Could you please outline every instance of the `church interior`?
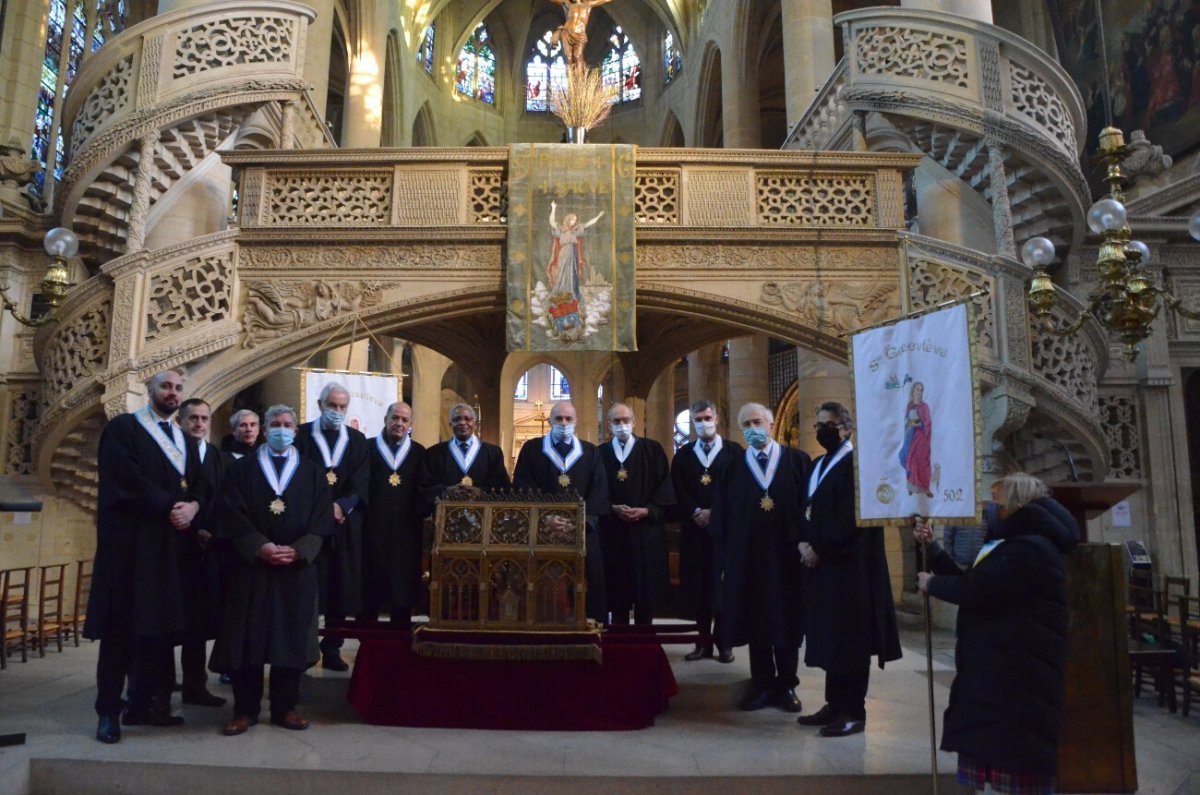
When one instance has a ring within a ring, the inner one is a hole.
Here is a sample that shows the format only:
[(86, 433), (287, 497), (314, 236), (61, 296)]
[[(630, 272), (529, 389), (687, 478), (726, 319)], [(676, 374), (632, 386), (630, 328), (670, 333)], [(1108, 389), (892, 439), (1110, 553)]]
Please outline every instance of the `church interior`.
[[(1200, 4), (1183, 0), (611, 0), (592, 9), (583, 59), (598, 69), (612, 108), (585, 134), (564, 127), (552, 109), (568, 73), (559, 0), (0, 0), (0, 269), (0, 568), (36, 579), (44, 567), (66, 564), (61, 587), (69, 595), (96, 548), (97, 442), (108, 419), (146, 404), (145, 380), (168, 367), (184, 372), (187, 393), (212, 404), (214, 444), (238, 410), (302, 404), (302, 368), (395, 374), (413, 411), (413, 439), (428, 446), (450, 438), (449, 407), (473, 406), (481, 439), (501, 446), (511, 470), (522, 444), (545, 434), (551, 405), (570, 399), (579, 411), (578, 437), (597, 444), (607, 438), (606, 410), (619, 400), (635, 410), (639, 432), (672, 452), (691, 437), (689, 406), (704, 398), (718, 405), (721, 434), (737, 437), (737, 408), (752, 401), (773, 409), (778, 443), (819, 453), (810, 423), (823, 401), (854, 402), (847, 338), (858, 330), (954, 302), (972, 305), (979, 392), (981, 484), (1020, 469), (1078, 496), (1088, 542), (1144, 550), (1155, 578), (1200, 579)], [(587, 737), (486, 738), (487, 752), (472, 758), (473, 734), (382, 730), (403, 752), (354, 757), (374, 727), (342, 727), (335, 759), (294, 743), (281, 753), (261, 737), (228, 760), (214, 736), (180, 757), (189, 766), (423, 772), (426, 789), (470, 786), (443, 776), (499, 774), (537, 791), (536, 776), (621, 775), (671, 778), (749, 776), (761, 760), (760, 789), (795, 785), (797, 775), (870, 777), (909, 776), (928, 768), (921, 665), (905, 663), (876, 697), (895, 714), (889, 739), (830, 755), (809, 744), (785, 765), (789, 739), (761, 720), (739, 729), (743, 768), (718, 747), (732, 673), (684, 672), (660, 748), (625, 735), (588, 765), (542, 761), (589, 754)], [(577, 142), (635, 146), (636, 350), (509, 350), (505, 334), (511, 145)], [(82, 651), (69, 646), (58, 661), (34, 659), (0, 673), (0, 730), (72, 734), (71, 709), (87, 719), (87, 672), (63, 662)], [(1184, 759), (1200, 727), (1141, 698), (1134, 701), (1142, 792), (1200, 792), (1200, 767)], [(1093, 202), (1113, 195), (1144, 252), (1129, 267), (1162, 292), (1131, 331), (1130, 313), (1090, 298), (1108, 288), (1111, 228), (1094, 219)], [(893, 596), (910, 629), (904, 648), (921, 656), (918, 562), (907, 529), (885, 529)], [(68, 786), (72, 771), (48, 766), (30, 779), (27, 755), (0, 767), (22, 793)], [(953, 664), (953, 612), (935, 609), (937, 699), (944, 705)], [(358, 720), (328, 676), (314, 680), (332, 722)], [(171, 742), (158, 737), (125, 758), (172, 759)], [(13, 678), (38, 667), (55, 672), (22, 688)], [(1105, 128), (1124, 133), (1119, 159), (1106, 148)], [(47, 278), (63, 265), (68, 289)]]

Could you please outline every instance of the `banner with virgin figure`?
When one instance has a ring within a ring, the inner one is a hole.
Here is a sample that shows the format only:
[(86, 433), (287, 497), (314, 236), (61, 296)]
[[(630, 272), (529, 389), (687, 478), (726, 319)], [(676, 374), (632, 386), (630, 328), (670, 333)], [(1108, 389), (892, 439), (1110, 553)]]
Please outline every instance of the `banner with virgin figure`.
[(979, 496), (980, 407), (967, 305), (962, 304), (852, 336), (851, 363), (854, 378), (856, 406), (855, 457), (860, 527), (919, 516), (981, 524)]
[(635, 147), (627, 145), (552, 144), (516, 144), (510, 148), (509, 181), (506, 326), (508, 351), (636, 351), (634, 192)]

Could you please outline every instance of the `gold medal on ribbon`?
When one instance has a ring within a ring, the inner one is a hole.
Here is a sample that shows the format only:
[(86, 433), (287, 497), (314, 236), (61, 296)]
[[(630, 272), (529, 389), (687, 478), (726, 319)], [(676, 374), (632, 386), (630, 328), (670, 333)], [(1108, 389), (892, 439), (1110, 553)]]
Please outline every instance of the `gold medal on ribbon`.
[(326, 473), (327, 483), (331, 486), (335, 485), (338, 480), (336, 472), (331, 470)]
[(713, 479), (706, 470), (700, 478), (700, 483), (705, 486), (711, 485)]
[(565, 473), (561, 473), (558, 478), (558, 483), (560, 487), (565, 488), (569, 487), (571, 482), (569, 476)]
[(622, 482), (628, 480), (628, 472), (622, 465), (617, 472), (617, 480)]
[(188, 487), (188, 483), (186, 478), (181, 478), (180, 483), (182, 489), (186, 490)]
[(401, 478), (397, 472), (393, 472), (389, 477), (388, 481), (391, 486), (396, 487), (401, 484)]
[(284, 502), (278, 495), (268, 506), (271, 513), (278, 516), (284, 513), (286, 507)]
[(769, 494), (764, 494), (760, 501), (760, 507), (765, 511), (771, 511), (774, 507), (774, 502)]
[(467, 487), (472, 487), (474, 484), (472, 478), (469, 476), (464, 475), (464, 476), (460, 482), (460, 485)]

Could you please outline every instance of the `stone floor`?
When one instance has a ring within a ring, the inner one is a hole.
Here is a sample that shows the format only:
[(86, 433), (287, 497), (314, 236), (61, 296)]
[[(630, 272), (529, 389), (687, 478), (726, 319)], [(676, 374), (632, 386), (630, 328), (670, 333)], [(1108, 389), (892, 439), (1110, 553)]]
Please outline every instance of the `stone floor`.
[[(182, 708), (188, 724), (177, 729), (131, 728), (116, 747), (94, 741), (94, 643), (12, 665), (0, 675), (0, 733), (26, 732), (27, 744), (0, 749), (0, 795), (34, 792), (210, 792), (248, 791), (327, 792), (354, 788), (354, 795), (376, 792), (505, 792), (700, 791), (715, 783), (722, 792), (793, 792), (801, 782), (808, 792), (924, 792), (932, 790), (924, 634), (912, 629), (903, 631), (904, 659), (872, 674), (866, 734), (827, 740), (775, 709), (743, 714), (732, 707), (749, 676), (744, 648), (733, 665), (682, 661), (686, 648), (666, 648), (682, 692), (652, 728), (628, 732), (514, 732), (391, 728), (362, 725), (345, 699), (346, 675), (314, 669), (304, 682), (302, 712), (313, 721), (310, 730), (297, 733), (261, 724), (239, 739), (218, 734), (229, 709)], [(1200, 792), (1200, 709), (1187, 718), (1169, 714), (1145, 694), (1134, 706), (1139, 792), (1175, 795)], [(934, 695), (939, 726), (953, 672), (953, 636), (939, 632), (934, 638)], [(802, 668), (799, 694), (807, 712), (822, 704), (823, 673)], [(955, 756), (938, 753), (941, 773), (953, 775)], [(213, 692), (230, 695), (213, 677)], [(344, 652), (351, 658), (356, 647), (351, 641)], [(957, 790), (943, 779), (942, 792)]]

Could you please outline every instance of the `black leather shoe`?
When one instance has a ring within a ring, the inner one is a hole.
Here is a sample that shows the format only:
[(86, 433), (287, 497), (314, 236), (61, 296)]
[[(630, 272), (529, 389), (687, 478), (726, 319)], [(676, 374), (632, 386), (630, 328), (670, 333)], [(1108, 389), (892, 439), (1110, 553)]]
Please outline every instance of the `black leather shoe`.
[(834, 715), (828, 705), (824, 705), (821, 709), (816, 712), (809, 715), (802, 715), (797, 720), (797, 724), (808, 726), (826, 726), (832, 723), (834, 719)]
[(759, 691), (751, 690), (739, 705), (739, 709), (743, 711), (756, 711), (778, 703), (778, 696), (768, 691)]
[(182, 695), (182, 703), (191, 705), (195, 705), (209, 707), (219, 707), (224, 705), (228, 702), (225, 698), (214, 695), (206, 689), (201, 689), (197, 691), (185, 691)]
[(343, 672), (348, 671), (350, 666), (341, 658), (339, 652), (326, 652), (322, 654), (322, 667), (328, 671)]
[(840, 737), (847, 736), (864, 732), (865, 728), (865, 721), (849, 719), (841, 716), (822, 728), (819, 733), (821, 737)]
[(172, 715), (167, 707), (160, 704), (152, 704), (143, 710), (126, 709), (122, 722), (127, 726), (136, 726), (141, 725), (163, 727), (170, 727), (182, 725), (185, 721), (182, 716)]
[(689, 662), (712, 657), (713, 655), (713, 650), (711, 646), (703, 646), (697, 645), (692, 652), (689, 653), (684, 656), (684, 660)]
[(735, 658), (732, 649), (720, 649), (717, 657), (718, 663), (728, 664), (734, 662)]
[(783, 692), (779, 698), (778, 705), (783, 712), (794, 713), (800, 713), (802, 708), (801, 704), (793, 689), (788, 689)]
[(115, 744), (121, 739), (120, 718), (120, 714), (114, 715), (100, 715), (96, 735), (96, 739), (105, 744)]

